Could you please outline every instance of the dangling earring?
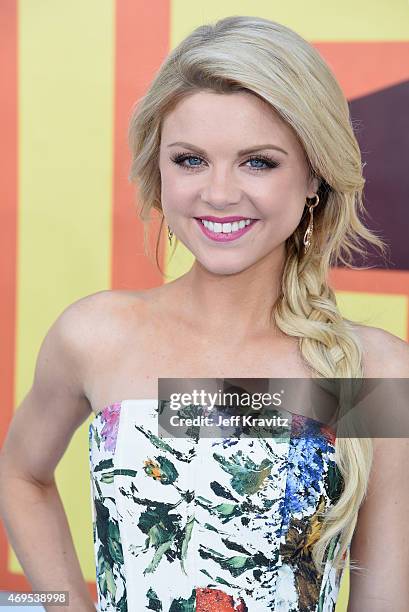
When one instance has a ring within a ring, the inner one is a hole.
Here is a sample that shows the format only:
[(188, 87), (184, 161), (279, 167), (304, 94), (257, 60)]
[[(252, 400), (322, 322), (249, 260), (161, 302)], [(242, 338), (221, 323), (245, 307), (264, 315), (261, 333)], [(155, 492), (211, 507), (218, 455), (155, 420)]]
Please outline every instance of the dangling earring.
[(173, 231), (171, 230), (169, 226), (168, 227), (168, 238), (170, 246), (172, 245), (172, 243)]
[(309, 250), (311, 243), (311, 238), (313, 231), (313, 209), (317, 206), (319, 202), (319, 198), (318, 194), (315, 194), (316, 201), (314, 204), (308, 205), (310, 214), (310, 219), (309, 224), (303, 238), (304, 248), (304, 255)]

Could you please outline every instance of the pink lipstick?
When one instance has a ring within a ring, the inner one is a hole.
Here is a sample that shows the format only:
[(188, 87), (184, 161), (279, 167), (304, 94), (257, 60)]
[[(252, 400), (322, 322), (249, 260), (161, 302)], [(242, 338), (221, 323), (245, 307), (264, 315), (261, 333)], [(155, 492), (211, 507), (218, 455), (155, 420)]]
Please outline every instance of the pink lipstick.
[[(211, 216), (203, 216), (205, 217), (195, 218), (201, 229), (204, 235), (213, 241), (220, 242), (230, 242), (239, 238), (251, 230), (258, 220), (240, 216), (234, 216), (219, 218)], [(202, 219), (216, 223), (229, 223), (238, 222), (242, 220), (250, 219), (250, 223), (239, 229), (228, 233), (220, 232), (215, 232), (206, 227), (201, 220)]]

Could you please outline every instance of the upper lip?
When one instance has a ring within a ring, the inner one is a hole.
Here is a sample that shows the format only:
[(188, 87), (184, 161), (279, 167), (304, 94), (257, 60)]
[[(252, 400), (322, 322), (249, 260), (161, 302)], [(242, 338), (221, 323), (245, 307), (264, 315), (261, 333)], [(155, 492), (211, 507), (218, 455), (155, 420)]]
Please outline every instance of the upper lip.
[(199, 217), (194, 217), (202, 220), (206, 220), (214, 222), (225, 223), (244, 220), (249, 219), (254, 220), (250, 217), (240, 216), (234, 216), (220, 217), (220, 218), (212, 216), (201, 216)]

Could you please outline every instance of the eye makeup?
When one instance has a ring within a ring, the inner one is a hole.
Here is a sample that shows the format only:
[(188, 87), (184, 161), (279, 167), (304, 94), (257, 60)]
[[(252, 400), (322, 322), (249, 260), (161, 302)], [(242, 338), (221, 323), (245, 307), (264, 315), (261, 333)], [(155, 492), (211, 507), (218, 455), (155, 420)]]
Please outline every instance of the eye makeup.
[[(260, 167), (248, 166), (253, 171), (258, 172), (272, 169), (278, 167), (280, 164), (275, 160), (269, 156), (264, 154), (260, 154), (256, 155), (252, 155), (247, 158), (246, 163), (253, 160), (261, 162), (265, 164), (265, 167)], [(184, 152), (182, 153), (178, 153), (171, 157), (171, 161), (177, 165), (189, 171), (194, 171), (201, 167), (198, 165), (191, 166), (189, 165), (184, 165), (184, 161), (189, 159), (193, 159), (197, 160), (204, 161), (202, 157), (195, 155), (191, 153)]]

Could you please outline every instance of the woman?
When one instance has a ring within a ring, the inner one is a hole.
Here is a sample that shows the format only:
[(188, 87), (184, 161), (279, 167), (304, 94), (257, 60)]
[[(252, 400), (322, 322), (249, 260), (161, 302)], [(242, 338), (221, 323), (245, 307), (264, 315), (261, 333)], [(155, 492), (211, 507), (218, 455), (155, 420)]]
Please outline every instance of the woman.
[[(326, 278), (330, 264), (339, 261), (350, 266), (352, 252), (363, 253), (363, 240), (384, 250), (383, 243), (361, 223), (363, 179), (359, 147), (353, 133), (347, 102), (331, 71), (314, 48), (292, 30), (263, 18), (234, 16), (197, 28), (169, 54), (131, 119), (129, 137), (132, 153), (131, 180), (138, 184), (142, 221), (146, 222), (155, 208), (167, 222), (169, 242), (180, 239), (196, 258), (191, 269), (177, 280), (146, 291), (102, 291), (71, 304), (52, 325), (40, 349), (33, 385), (13, 419), (2, 454), (2, 512), (12, 544), (34, 589), (69, 589), (71, 610), (92, 610), (54, 479), (54, 470), (76, 428), (93, 412), (89, 433), (99, 610), (196, 610), (200, 611), (335, 610), (341, 573), (350, 551), (351, 566), (366, 570), (352, 573), (348, 612), (402, 611), (407, 610), (409, 554), (405, 507), (409, 504), (409, 486), (398, 475), (409, 456), (407, 441), (331, 436), (324, 426), (308, 437), (254, 446), (250, 441), (180, 439), (165, 445), (154, 434), (158, 378), (409, 377), (408, 344), (381, 329), (355, 324), (342, 317)], [(318, 422), (294, 415), (291, 432)], [(26, 512), (27, 500), (35, 504), (36, 513)]]

